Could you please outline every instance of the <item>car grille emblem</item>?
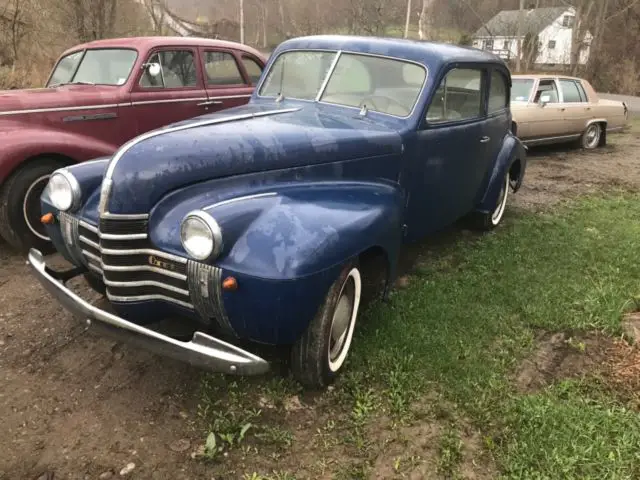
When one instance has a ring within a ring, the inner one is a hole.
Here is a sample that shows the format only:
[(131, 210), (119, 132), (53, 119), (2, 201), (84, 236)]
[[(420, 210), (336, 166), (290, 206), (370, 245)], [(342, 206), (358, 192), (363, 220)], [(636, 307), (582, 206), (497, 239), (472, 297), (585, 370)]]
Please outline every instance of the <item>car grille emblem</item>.
[(149, 265), (159, 268), (166, 269), (166, 270), (175, 271), (176, 269), (175, 265), (173, 263), (165, 261), (154, 255), (149, 255), (148, 260)]

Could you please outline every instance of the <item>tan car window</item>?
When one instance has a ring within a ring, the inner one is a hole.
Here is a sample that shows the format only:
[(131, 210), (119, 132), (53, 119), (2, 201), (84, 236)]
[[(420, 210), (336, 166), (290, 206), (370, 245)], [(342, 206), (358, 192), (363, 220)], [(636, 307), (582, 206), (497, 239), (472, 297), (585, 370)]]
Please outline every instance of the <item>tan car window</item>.
[(480, 117), (482, 113), (482, 71), (473, 69), (453, 69), (444, 78), (436, 91), (427, 112), (427, 120), (430, 124), (465, 120)]
[(542, 95), (550, 97), (548, 103), (559, 103), (559, 97), (555, 82), (552, 80), (540, 80), (534, 99), (534, 102), (539, 102)]
[(507, 86), (505, 77), (499, 71), (492, 71), (488, 105), (488, 113), (491, 114), (507, 108), (509, 104), (509, 100), (507, 96)]
[(579, 103), (583, 101), (579, 90), (577, 85), (575, 81), (569, 80), (563, 80), (561, 79), (559, 83), (563, 94), (563, 99), (564, 103)]

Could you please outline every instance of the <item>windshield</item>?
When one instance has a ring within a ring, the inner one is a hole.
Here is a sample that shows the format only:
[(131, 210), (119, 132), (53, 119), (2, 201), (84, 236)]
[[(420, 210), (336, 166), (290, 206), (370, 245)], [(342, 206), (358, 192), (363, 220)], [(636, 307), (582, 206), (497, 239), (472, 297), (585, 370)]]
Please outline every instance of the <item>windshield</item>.
[[(319, 100), (323, 102), (359, 108), (364, 106), (370, 110), (401, 117), (410, 115), (418, 98), (427, 75), (426, 69), (422, 66), (398, 59), (360, 54), (325, 51), (291, 51), (280, 55), (273, 64), (267, 74), (259, 92), (260, 96), (279, 96), (307, 100), (316, 100), (321, 93)], [(335, 68), (331, 68), (335, 61)]]
[(47, 86), (75, 83), (111, 85), (121, 85), (126, 82), (137, 58), (137, 51), (129, 49), (90, 49), (90, 50), (74, 52), (62, 58), (55, 67)]
[(528, 101), (530, 97), (534, 82), (534, 79), (512, 79), (511, 97), (511, 101)]

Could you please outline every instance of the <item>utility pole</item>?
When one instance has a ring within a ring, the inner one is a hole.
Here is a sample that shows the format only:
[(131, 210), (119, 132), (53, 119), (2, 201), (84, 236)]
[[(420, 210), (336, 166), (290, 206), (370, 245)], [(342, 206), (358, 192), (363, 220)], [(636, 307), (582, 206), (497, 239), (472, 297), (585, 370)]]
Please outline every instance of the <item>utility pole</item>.
[(244, 44), (244, 0), (240, 0), (240, 43)]
[(406, 19), (405, 25), (404, 38), (408, 38), (410, 21), (411, 11), (411, 4), (412, 4), (411, 0), (407, 0), (407, 4)]
[(521, 72), (521, 63), (523, 43), (523, 38), (524, 8), (524, 4), (525, 0), (520, 0), (519, 5), (519, 11), (517, 33), (517, 39), (518, 49), (516, 63), (516, 72), (519, 73)]

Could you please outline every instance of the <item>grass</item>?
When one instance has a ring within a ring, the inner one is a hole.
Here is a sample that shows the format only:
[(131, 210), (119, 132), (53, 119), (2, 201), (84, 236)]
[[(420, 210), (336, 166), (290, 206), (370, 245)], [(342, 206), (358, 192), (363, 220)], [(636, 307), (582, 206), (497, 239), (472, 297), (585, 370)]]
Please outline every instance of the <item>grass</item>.
[[(391, 418), (392, 427), (424, 420), (415, 416), (415, 404), (426, 404), (428, 420), (446, 424), (437, 442), (437, 470), (445, 479), (457, 477), (464, 451), (455, 419), (466, 418), (482, 435), (484, 446), (505, 478), (543, 479), (548, 478), (638, 478), (640, 474), (640, 416), (598, 385), (564, 380), (544, 391), (528, 394), (517, 393), (511, 378), (521, 359), (532, 350), (537, 330), (578, 332), (597, 330), (617, 336), (624, 307), (640, 291), (640, 221), (640, 199), (620, 193), (606, 198), (584, 198), (545, 214), (514, 213), (497, 232), (479, 237), (456, 234), (458, 240), (443, 247), (428, 246), (406, 289), (393, 292), (390, 303), (372, 306), (361, 320), (346, 373), (339, 380), (333, 392), (325, 395), (325, 417), (342, 420), (317, 426), (316, 444), (321, 451), (331, 452), (339, 448), (349, 448), (351, 462), (340, 469), (342, 478), (367, 478), (379, 449), (374, 448), (381, 418)], [(217, 404), (224, 412), (224, 421), (206, 411), (209, 432), (219, 430), (236, 438), (244, 425), (261, 421), (249, 402), (236, 406), (257, 383), (229, 389), (233, 402)], [(276, 379), (257, 388), (259, 392), (272, 391), (275, 399), (300, 393), (292, 383)], [(290, 444), (288, 435), (255, 427), (284, 446)], [(221, 393), (207, 384), (203, 392), (204, 405)]]

